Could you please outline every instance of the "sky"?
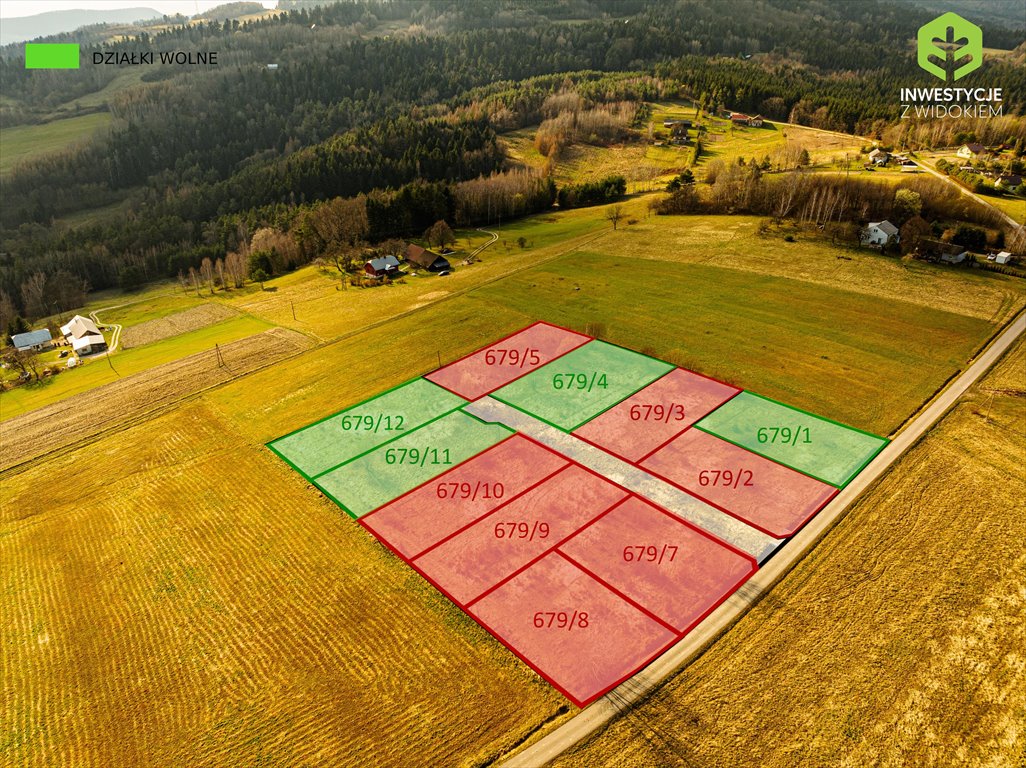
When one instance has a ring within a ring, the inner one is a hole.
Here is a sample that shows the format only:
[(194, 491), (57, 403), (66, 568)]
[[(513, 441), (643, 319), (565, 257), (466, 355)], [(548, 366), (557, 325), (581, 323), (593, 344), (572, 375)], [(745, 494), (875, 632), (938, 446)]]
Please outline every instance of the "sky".
[[(151, 8), (162, 14), (171, 15), (177, 13), (191, 16), (226, 3), (230, 0), (0, 0), (0, 18), (10, 18), (33, 15), (50, 11), (86, 9), (93, 10), (104, 10), (142, 7)], [(267, 9), (276, 7), (276, 0), (259, 0)]]

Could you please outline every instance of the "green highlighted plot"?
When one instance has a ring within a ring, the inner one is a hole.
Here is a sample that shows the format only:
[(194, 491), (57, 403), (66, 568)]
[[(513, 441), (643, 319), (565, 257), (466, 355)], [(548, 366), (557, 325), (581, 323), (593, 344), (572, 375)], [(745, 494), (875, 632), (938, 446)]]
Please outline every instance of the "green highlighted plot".
[(79, 44), (63, 43), (58, 44), (48, 43), (25, 43), (25, 69), (80, 69), (80, 55)]
[(310, 479), (372, 450), (385, 443), (402, 437), (428, 422), (457, 409), (467, 401), (423, 379), (418, 378), (357, 405), (269, 443), (268, 447)]
[(502, 425), (485, 423), (461, 411), (454, 411), (370, 452), (360, 456), (322, 475), (315, 480), (316, 484), (354, 517), (358, 518), (512, 435), (513, 431)]
[(697, 428), (835, 486), (844, 487), (887, 443), (886, 439), (781, 404), (746, 391), (741, 393), (696, 424)]
[(571, 431), (673, 369), (671, 364), (600, 341), (592, 341), (500, 389), (491, 396), (566, 431)]

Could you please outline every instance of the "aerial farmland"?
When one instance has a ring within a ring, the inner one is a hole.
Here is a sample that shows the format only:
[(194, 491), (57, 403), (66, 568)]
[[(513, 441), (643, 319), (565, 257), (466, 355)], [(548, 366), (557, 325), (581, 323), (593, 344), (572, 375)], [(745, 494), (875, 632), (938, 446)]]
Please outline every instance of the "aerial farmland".
[[(344, 766), (423, 767), (1015, 765), (1024, 753), (1026, 412), (1026, 190), (1015, 184), (1026, 169), (1022, 26), (1011, 1), (958, 11), (982, 28), (984, 65), (964, 79), (1004, 87), (1006, 113), (989, 121), (899, 123), (887, 95), (899, 81), (931, 84), (909, 43), (939, 13), (907, 0), (878, 3), (874, 11), (811, 0), (773, 8), (749, 0), (590, 1), (549, 10), (531, 3), (187, 2), (149, 19), (114, 17), (82, 0), (94, 16), (25, 16), (38, 36), (3, 44), (0, 342), (0, 766)], [(102, 68), (89, 51), (184, 50), (224, 51), (216, 67)], [(50, 54), (31, 45), (81, 48), (80, 68), (45, 66)], [(84, 352), (64, 330), (74, 316), (104, 343)]]

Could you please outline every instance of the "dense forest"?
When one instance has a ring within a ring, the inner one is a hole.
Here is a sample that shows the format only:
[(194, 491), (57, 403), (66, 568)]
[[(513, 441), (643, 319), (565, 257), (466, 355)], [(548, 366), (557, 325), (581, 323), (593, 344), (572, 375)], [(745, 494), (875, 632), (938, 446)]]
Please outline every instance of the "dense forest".
[[(551, 205), (558, 193), (543, 179), (512, 179), (497, 133), (542, 122), (551, 146), (575, 139), (562, 110), (546, 112), (552, 98), (571, 91), (582, 103), (573, 123), (613, 138), (623, 132), (645, 98), (687, 95), (712, 108), (726, 106), (819, 127), (873, 134), (896, 122), (896, 83), (919, 85), (929, 81), (915, 63), (909, 33), (932, 16), (913, 5), (821, 0), (745, 0), (743, 13), (729, 0), (566, 0), (545, 4), (507, 0), (427, 2), (347, 2), (325, 5), (293, 0), (279, 4), (286, 12), (254, 22), (214, 19), (182, 25), (173, 20), (131, 39), (101, 44), (94, 29), (82, 40), (84, 60), (95, 50), (217, 50), (221, 65), (209, 70), (156, 65), (146, 67), (139, 86), (113, 92), (104, 107), (76, 106), (78, 100), (111, 84), (119, 68), (85, 66), (71, 73), (25, 70), (19, 45), (0, 50), (4, 126), (44, 121), (54, 115), (106, 107), (114, 118), (109, 131), (74, 150), (26, 162), (4, 177), (0, 210), (4, 246), (0, 255), (0, 288), (23, 307), (21, 287), (31, 275), (64, 272), (97, 288), (126, 282), (124, 276), (167, 277), (239, 247), (240, 232), (293, 227), (322, 201), (363, 196), (370, 216), (369, 240), (414, 234), (440, 218), (470, 224), (498, 214), (517, 215)], [(1020, 59), (986, 59), (980, 80), (1005, 90), (1006, 114), (1026, 104), (1026, 70)], [(124, 216), (68, 230), (54, 220), (87, 208), (123, 202)], [(509, 210), (471, 202), (468, 184), (477, 178), (480, 189), (526, 185), (527, 196), (494, 194)], [(1021, 46), (1024, 31), (985, 27), (988, 47)], [(567, 206), (617, 195), (615, 185), (602, 192), (567, 188), (559, 201)]]

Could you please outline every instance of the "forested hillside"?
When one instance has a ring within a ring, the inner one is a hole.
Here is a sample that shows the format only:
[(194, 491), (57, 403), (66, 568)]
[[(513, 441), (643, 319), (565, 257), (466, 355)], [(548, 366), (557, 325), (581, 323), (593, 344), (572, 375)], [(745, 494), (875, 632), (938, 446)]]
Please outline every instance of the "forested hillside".
[[(380, 218), (372, 234), (383, 237), (415, 233), (439, 213), (455, 217), (458, 184), (508, 168), (496, 133), (540, 122), (544, 99), (571, 86), (594, 105), (667, 96), (689, 96), (712, 110), (722, 105), (823, 128), (870, 133), (897, 119), (897, 83), (926, 84), (927, 78), (916, 65), (910, 36), (931, 14), (914, 6), (874, 2), (840, 3), (823, 0), (681, 0), (653, 3), (636, 0), (570, 0), (544, 5), (531, 2), (347, 2), (324, 6), (297, 0), (280, 4), (290, 11), (249, 23), (227, 20), (178, 25), (103, 45), (84, 39), (83, 61), (95, 50), (218, 50), (220, 66), (209, 69), (148, 65), (135, 87), (115, 90), (98, 106), (114, 116), (110, 131), (73, 150), (24, 162), (3, 179), (1, 220), (5, 244), (0, 261), (0, 287), (19, 304), (20, 286), (29, 275), (66, 270), (97, 288), (115, 284), (129, 265), (149, 277), (171, 275), (238, 246), (238, 232), (266, 225), (288, 228), (317, 201), (365, 194), (389, 209), (406, 200), (404, 214)], [(42, 121), (112, 83), (119, 68), (85, 66), (74, 72), (25, 70), (18, 45), (0, 51), (4, 126)], [(1026, 104), (1026, 70), (995, 57), (986, 61), (978, 79), (1005, 89), (1006, 115)], [(122, 202), (125, 215), (70, 230), (54, 220), (79, 211)], [(988, 46), (1009, 48), (1022, 43), (1023, 31), (984, 25)]]

